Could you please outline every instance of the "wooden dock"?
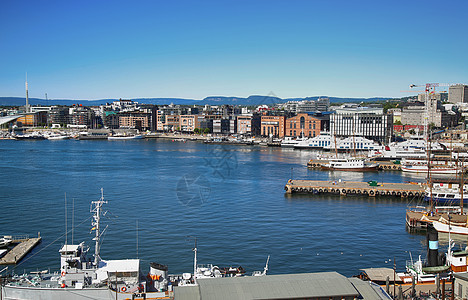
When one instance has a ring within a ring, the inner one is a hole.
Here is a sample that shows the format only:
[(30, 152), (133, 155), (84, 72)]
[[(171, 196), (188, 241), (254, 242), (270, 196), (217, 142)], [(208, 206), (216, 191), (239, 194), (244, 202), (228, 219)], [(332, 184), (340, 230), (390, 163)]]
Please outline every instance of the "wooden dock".
[(285, 187), (286, 193), (292, 194), (293, 193), (310, 193), (314, 194), (327, 193), (343, 195), (355, 195), (378, 196), (412, 197), (414, 196), (418, 197), (424, 195), (425, 191), (425, 184), (403, 183), (377, 183), (376, 187), (366, 182), (340, 181), (324, 181), (302, 180), (289, 180)]
[[(396, 164), (391, 161), (370, 161), (373, 163), (379, 163), (378, 170), (393, 171), (401, 171), (401, 164)], [(307, 167), (313, 169), (321, 169), (321, 165), (324, 164), (328, 163), (328, 160), (320, 160), (312, 159), (307, 163)]]
[(42, 240), (40, 236), (36, 238), (17, 239), (12, 241), (12, 244), (16, 244), (5, 256), (0, 259), (0, 265), (16, 264), (28, 253)]

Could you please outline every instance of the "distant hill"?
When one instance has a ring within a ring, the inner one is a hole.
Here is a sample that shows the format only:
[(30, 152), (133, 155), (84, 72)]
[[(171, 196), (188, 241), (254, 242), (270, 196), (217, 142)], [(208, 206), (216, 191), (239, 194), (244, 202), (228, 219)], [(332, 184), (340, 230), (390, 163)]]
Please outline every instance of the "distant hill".
[[(187, 99), (179, 98), (133, 98), (131, 100), (144, 104), (167, 105), (172, 103), (176, 105), (233, 105), (254, 106), (263, 105), (273, 105), (278, 103), (282, 103), (290, 101), (315, 100), (321, 98), (320, 96), (297, 98), (292, 98), (282, 99), (277, 97), (256, 95), (253, 95), (246, 98), (238, 97), (213, 96), (207, 97), (202, 100)], [(86, 106), (97, 106), (119, 100), (119, 99), (84, 100), (54, 99), (48, 100), (36, 98), (30, 98), (28, 102), (32, 105), (42, 105), (46, 106), (51, 105), (65, 105), (70, 106), (74, 104), (82, 104)], [(384, 98), (380, 97), (370, 98), (347, 98), (329, 97), (331, 103), (345, 103), (376, 102), (388, 100), (392, 98)], [(25, 103), (25, 98), (17, 97), (0, 97), (0, 106), (23, 106)]]

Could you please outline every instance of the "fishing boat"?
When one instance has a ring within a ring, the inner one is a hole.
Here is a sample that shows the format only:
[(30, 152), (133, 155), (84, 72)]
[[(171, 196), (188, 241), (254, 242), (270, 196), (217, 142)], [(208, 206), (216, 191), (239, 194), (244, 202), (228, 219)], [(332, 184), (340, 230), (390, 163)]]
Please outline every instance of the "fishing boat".
[(321, 168), (325, 170), (350, 171), (376, 171), (379, 165), (378, 163), (372, 163), (368, 161), (364, 158), (333, 158), (328, 160), (328, 163), (321, 164)]

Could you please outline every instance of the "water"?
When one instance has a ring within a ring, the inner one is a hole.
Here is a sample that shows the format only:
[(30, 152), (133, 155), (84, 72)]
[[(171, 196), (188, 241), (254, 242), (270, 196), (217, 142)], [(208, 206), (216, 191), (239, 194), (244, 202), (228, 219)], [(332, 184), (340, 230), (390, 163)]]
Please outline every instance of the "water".
[(412, 179), (397, 172), (357, 173), (308, 170), (305, 166), (312, 152), (253, 146), (206, 145), (198, 142), (176, 142), (160, 140), (116, 141), (0, 141), (0, 201), (1, 205), (0, 234), (41, 234), (43, 240), (17, 268), (17, 272), (27, 270), (59, 269), (58, 249), (65, 243), (65, 208), (68, 212), (68, 228), (76, 227), (67, 237), (68, 243), (84, 241), (91, 246), (90, 201), (100, 198), (100, 187), (104, 189), (107, 213), (103, 221), (108, 227), (104, 236), (101, 255), (104, 259), (141, 258), (143, 271), (151, 261), (169, 265), (170, 273), (189, 272), (193, 267), (193, 241), (188, 236), (198, 237), (199, 263), (215, 263), (220, 266), (241, 265), (249, 271), (262, 270), (267, 257), (271, 254), (269, 274), (333, 271), (349, 276), (359, 273), (359, 268), (374, 267), (391, 267), (395, 257), (398, 269), (402, 270), (409, 251), (415, 256), (424, 253), (425, 235), (412, 235), (406, 231), (404, 219), (408, 201), (324, 195), (285, 195), (283, 188), (288, 179), (345, 180), (399, 182)]

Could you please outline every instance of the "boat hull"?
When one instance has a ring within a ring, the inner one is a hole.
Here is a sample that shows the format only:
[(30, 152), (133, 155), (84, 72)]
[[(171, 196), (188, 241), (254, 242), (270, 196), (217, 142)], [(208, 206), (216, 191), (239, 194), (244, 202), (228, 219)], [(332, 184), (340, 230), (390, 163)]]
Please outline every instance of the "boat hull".
[(435, 229), (439, 232), (449, 233), (453, 234), (468, 235), (468, 227), (466, 227), (450, 225), (437, 221), (436, 221), (432, 223)]
[(71, 300), (98, 299), (120, 300), (121, 299), (171, 299), (165, 292), (152, 292), (137, 294), (116, 292), (111, 290), (106, 287), (98, 288), (85, 288), (81, 289), (71, 288), (45, 288), (27, 287), (9, 286), (7, 285), (2, 288), (2, 299), (19, 299), (52, 300), (60, 300), (64, 299)]
[[(418, 173), (422, 174), (426, 174), (428, 173), (428, 169), (427, 167), (419, 166), (408, 166), (402, 165), (401, 170), (405, 172)], [(430, 171), (431, 174), (449, 174), (447, 175), (460, 173), (460, 170), (456, 168), (431, 168)]]
[(320, 165), (323, 170), (342, 171), (357, 171), (361, 172), (366, 171), (377, 171), (377, 167), (379, 166), (360, 167), (353, 168), (341, 167), (332, 167), (324, 165)]

